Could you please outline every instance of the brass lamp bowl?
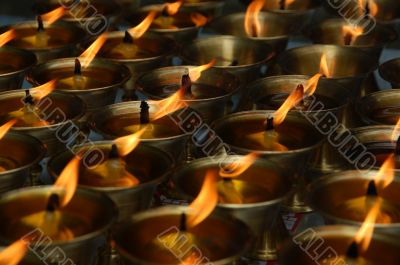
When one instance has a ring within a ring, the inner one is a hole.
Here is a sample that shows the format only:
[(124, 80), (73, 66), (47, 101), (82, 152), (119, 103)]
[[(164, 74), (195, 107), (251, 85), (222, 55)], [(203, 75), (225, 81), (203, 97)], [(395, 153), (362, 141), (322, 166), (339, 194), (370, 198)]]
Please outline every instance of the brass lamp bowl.
[[(396, 152), (396, 142), (399, 136), (399, 132), (395, 131), (395, 126), (381, 125), (375, 125), (369, 126), (354, 128), (352, 131), (354, 135), (358, 140), (362, 144), (366, 147), (366, 149), (371, 155), (375, 159), (371, 159), (368, 164), (371, 168), (372, 167), (377, 170), (380, 168), (389, 155)], [(398, 156), (396, 156), (395, 169), (396, 174), (400, 173), (400, 165), (399, 161)]]
[(62, 20), (73, 23), (81, 27), (93, 35), (97, 35), (108, 28), (110, 24), (118, 15), (122, 10), (115, 0), (96, 0), (74, 1), (45, 0), (44, 0), (38, 0), (34, 7), (40, 13), (47, 13), (61, 6), (66, 10)]
[[(227, 112), (229, 107), (232, 107), (231, 100), (233, 94), (237, 92), (240, 86), (240, 81), (236, 76), (222, 69), (211, 68), (202, 72), (199, 79), (192, 82), (191, 93), (187, 93), (182, 101), (184, 102), (186, 106), (191, 108), (201, 115), (204, 121), (211, 121), (221, 117)], [(197, 67), (195, 66), (172, 66), (154, 70), (144, 74), (137, 80), (136, 85), (137, 89), (150, 99), (155, 100), (159, 100), (164, 99), (170, 96), (181, 88), (181, 77)]]
[(283, 122), (273, 130), (278, 134), (277, 138), (273, 141), (287, 147), (288, 150), (270, 150), (265, 146), (265, 140), (261, 140), (266, 129), (264, 123), (266, 119), (269, 115), (273, 115), (273, 111), (264, 110), (262, 111), (248, 111), (232, 114), (218, 120), (213, 123), (213, 129), (226, 145), (228, 153), (232, 152), (238, 154), (247, 154), (253, 152), (258, 153), (261, 157), (278, 164), (291, 166), (285, 168), (287, 174), (293, 177), (293, 183), (296, 187), (296, 193), (287, 201), (285, 206), (296, 212), (306, 212), (311, 210), (305, 202), (305, 186), (307, 182), (304, 175), (305, 171), (310, 165), (315, 163), (317, 151), (322, 145), (323, 137), (317, 130), (305, 117), (298, 113), (290, 111)]
[[(273, 76), (257, 80), (249, 84), (247, 88), (249, 91), (250, 101), (252, 104), (252, 109), (263, 110), (277, 109), (283, 102), (285, 97), (289, 94), (300, 84), (304, 86), (311, 77), (306, 75), (282, 75), (278, 76)], [(313, 94), (318, 100), (324, 104), (324, 108), (319, 113), (319, 115), (324, 115), (326, 111), (334, 112), (335, 114), (339, 115), (342, 108), (348, 103), (348, 99), (350, 92), (344, 87), (332, 80), (326, 79), (320, 79), (317, 86), (315, 93)], [(295, 107), (292, 111), (297, 111)], [(305, 112), (310, 112), (306, 110), (301, 110)]]
[(307, 46), (288, 50), (281, 55), (277, 62), (283, 74), (300, 74), (312, 76), (320, 71), (320, 60), (322, 55), (326, 53), (328, 66), (330, 71), (330, 75), (329, 79), (333, 79), (343, 86), (353, 90), (352, 94), (353, 98), (367, 94), (370, 91), (360, 91), (362, 82), (365, 78), (377, 68), (378, 64), (377, 59), (353, 47), (342, 47), (334, 45), (310, 45), (312, 46)]
[(133, 45), (137, 46), (137, 51), (135, 55), (124, 54), (119, 46), (123, 45), (125, 33), (121, 31), (116, 31), (107, 33), (107, 40), (106, 42), (100, 51), (98, 56), (118, 63), (122, 63), (130, 69), (132, 77), (129, 80), (125, 85), (126, 98), (128, 99), (132, 98), (137, 99), (134, 94), (134, 85), (138, 77), (142, 74), (146, 72), (168, 64), (176, 48), (173, 40), (166, 38), (154, 33), (149, 32), (143, 35), (141, 38), (133, 40), (132, 46)]
[(224, 6), (226, 5), (226, 1), (220, 0), (191, 0), (187, 1), (184, 1), (184, 2), (181, 8), (184, 12), (199, 12), (207, 14), (212, 18), (220, 16), (222, 14)]
[[(95, 113), (93, 113), (89, 120), (89, 124), (93, 130), (101, 135), (106, 139), (110, 140), (119, 137), (131, 134), (140, 129), (140, 106), (141, 102), (132, 101), (111, 105)], [(168, 117), (163, 117), (151, 123), (153, 130), (141, 137), (141, 142), (161, 149), (172, 155), (179, 162), (182, 157), (182, 150), (184, 150), (188, 137), (174, 121)], [(149, 106), (150, 120), (159, 109), (159, 106), (149, 101)], [(130, 125), (135, 128), (130, 129)]]
[(0, 141), (0, 166), (1, 170), (0, 175), (1, 182), (0, 189), (0, 193), (21, 187), (25, 184), (27, 179), (37, 173), (37, 169), (40, 161), (44, 158), (46, 151), (45, 146), (35, 138), (29, 135), (12, 132), (8, 132)]
[(60, 196), (64, 189), (47, 186), (41, 186), (21, 189), (9, 192), (3, 195), (0, 199), (1, 218), (0, 241), (3, 246), (7, 246), (22, 237), (27, 241), (29, 236), (32, 236), (34, 240), (23, 260), (20, 264), (36, 265), (43, 264), (43, 260), (50, 261), (61, 264), (65, 262), (73, 264), (96, 264), (106, 261), (107, 257), (104, 252), (108, 245), (107, 239), (109, 230), (117, 214), (115, 206), (111, 200), (103, 194), (86, 190), (78, 189), (68, 205), (57, 211), (60, 215), (60, 221), (62, 229), (57, 232), (70, 230), (70, 238), (62, 239), (49, 234), (27, 221), (27, 225), (23, 225), (29, 217), (39, 212), (45, 213), (50, 194), (55, 194)]
[(61, 79), (74, 78), (75, 62), (75, 58), (65, 58), (63, 59), (56, 59), (40, 64), (33, 68), (28, 77), (29, 82), (36, 86), (44, 84), (52, 80), (57, 79), (56, 91), (60, 91), (64, 93), (78, 96), (85, 102), (88, 108), (88, 112), (92, 112), (103, 107), (114, 103), (117, 93), (118, 88), (122, 88), (131, 76), (129, 69), (125, 66), (118, 63), (102, 59), (94, 59), (87, 68), (82, 68), (80, 76), (88, 79), (81, 89), (78, 85), (62, 83), (60, 81)]
[(21, 88), (26, 74), (37, 62), (36, 56), (31, 52), (20, 49), (4, 46), (0, 48), (0, 58), (1, 62), (0, 69), (0, 91), (2, 91)]
[[(256, 110), (277, 110), (283, 103), (289, 94), (300, 84), (305, 87), (311, 76), (297, 75), (284, 75), (280, 76), (273, 76), (257, 80), (251, 83), (246, 89), (249, 90), (250, 100), (249, 107)], [(305, 99), (304, 103), (306, 107), (294, 108), (290, 111), (300, 113), (311, 120), (317, 120), (322, 119), (328, 113), (333, 114), (339, 121), (343, 119), (349, 100), (349, 93), (348, 89), (336, 83), (335, 81), (327, 79), (320, 79), (315, 92), (311, 98)], [(307, 174), (308, 178), (312, 180), (314, 174), (318, 175), (338, 169), (342, 169), (347, 163), (338, 152), (336, 147), (332, 147), (326, 140), (318, 154), (316, 161)]]
[[(175, 28), (162, 28), (154, 26), (154, 22), (150, 27), (148, 31), (174, 40), (180, 44), (191, 41), (197, 37), (200, 30), (203, 26), (198, 26), (192, 21), (191, 17), (191, 13), (185, 12), (181, 10), (174, 15), (170, 16), (174, 22)], [(162, 5), (147, 5), (142, 7), (138, 10), (130, 14), (125, 18), (130, 25), (134, 26), (138, 25), (147, 15), (151, 11), (158, 11), (160, 17), (164, 6)]]
[[(44, 23), (44, 31), (39, 34), (37, 29), (38, 25), (37, 21), (28, 21), (0, 28), (0, 32), (4, 32), (11, 29), (15, 29), (17, 37), (9, 42), (8, 45), (34, 52), (39, 62), (44, 62), (52, 59), (68, 57), (75, 55), (81, 44), (85, 43), (88, 40), (86, 32), (81, 28), (70, 23), (59, 21), (54, 23), (49, 26)], [(40, 34), (45, 34), (45, 36), (39, 37), (34, 36), (40, 36)]]
[(168, 248), (168, 244), (172, 245), (168, 238), (169, 235), (174, 237), (174, 233), (179, 233), (178, 227), (179, 227), (182, 214), (188, 211), (188, 207), (182, 206), (168, 207), (162, 207), (150, 210), (134, 215), (129, 219), (117, 231), (114, 236), (117, 249), (121, 256), (124, 263), (128, 265), (139, 264), (179, 264), (192, 253), (195, 255), (200, 255), (202, 262), (210, 262), (217, 265), (230, 264), (235, 263), (240, 257), (249, 247), (252, 241), (252, 237), (251, 232), (245, 224), (238, 220), (227, 216), (222, 213), (215, 211), (202, 222), (193, 228), (188, 228), (186, 233), (182, 234), (181, 240), (189, 240), (181, 242), (181, 250), (187, 250), (184, 252), (174, 252), (174, 248)]
[(274, 0), (272, 1), (265, 1), (263, 9), (267, 11), (276, 13), (286, 18), (285, 19), (292, 25), (293, 33), (300, 33), (303, 29), (307, 27), (311, 24), (314, 14), (321, 4), (319, 0), (298, 0), (290, 1), (291, 3), (282, 10), (280, 4), (281, 0)]
[(267, 12), (262, 12), (258, 14), (258, 20), (261, 26), (261, 30), (258, 36), (250, 36), (246, 33), (244, 25), (245, 17), (245, 13), (236, 13), (224, 16), (214, 20), (209, 25), (210, 28), (218, 33), (225, 35), (231, 35), (241, 37), (247, 37), (270, 45), (274, 50), (277, 55), (286, 49), (289, 38), (289, 35), (291, 31), (291, 25), (285, 17), (275, 13)]
[(216, 59), (217, 61), (214, 67), (224, 69), (238, 76), (244, 84), (245, 83), (260, 77), (260, 68), (268, 62), (274, 55), (272, 48), (268, 45), (253, 40), (231, 36), (217, 36), (196, 40), (191, 43), (184, 46), (181, 50), (181, 57), (186, 64), (195, 65), (201, 65), (209, 63), (212, 59)]
[[(392, 21), (399, 17), (399, 13), (400, 3), (394, 0), (374, 0), (373, 5), (377, 7), (370, 7), (370, 12), (370, 16), (374, 17), (378, 23), (383, 23)], [(334, 2), (324, 2), (324, 6), (330, 11), (336, 13), (348, 19), (353, 19), (360, 20), (367, 17), (365, 13), (365, 8), (360, 10), (359, 2), (355, 1), (338, 0)], [(372, 9), (377, 9), (375, 10), (371, 10)]]
[(362, 98), (357, 102), (356, 106), (356, 110), (361, 118), (362, 122), (366, 125), (380, 124), (391, 125), (395, 125), (400, 117), (400, 106), (399, 102), (400, 96), (400, 91), (395, 89), (393, 90), (386, 90), (373, 93), (366, 96)]
[[(358, 259), (353, 259), (346, 256), (350, 246), (353, 242), (359, 228), (350, 226), (338, 225), (332, 225), (315, 228), (302, 232), (286, 243), (280, 255), (279, 264), (284, 265), (296, 265), (294, 264), (310, 265), (324, 262), (328, 264), (342, 263), (345, 264), (355, 264), (359, 263), (370, 264), (385, 264), (392, 265), (396, 264), (400, 258), (398, 250), (400, 246), (399, 242), (389, 235), (378, 233), (373, 233), (370, 244), (366, 253), (360, 254)], [(316, 244), (320, 244), (315, 253), (314, 251), (314, 243)], [(310, 248), (304, 250), (304, 246), (310, 246)]]
[[(76, 140), (77, 136), (76, 130), (81, 126), (79, 121), (85, 113), (86, 107), (83, 101), (78, 97), (72, 95), (53, 92), (37, 104), (39, 116), (37, 120), (41, 124), (35, 125), (27, 124), (23, 122), (15, 124), (10, 130), (13, 131), (28, 134), (40, 140), (47, 148), (47, 156), (64, 149), (71, 144), (70, 141)], [(0, 111), (0, 123), (3, 124), (11, 119), (10, 113), (22, 109), (24, 106), (23, 98), (26, 96), (24, 90), (14, 90), (0, 93), (0, 103), (2, 107)]]
[[(166, 180), (174, 166), (174, 161), (169, 155), (158, 149), (150, 146), (140, 145), (127, 156), (122, 159), (126, 162), (126, 169), (140, 181), (138, 185), (130, 187), (125, 187), (108, 185), (104, 186), (95, 182), (95, 176), (88, 174), (87, 169), (83, 168), (85, 163), (81, 163), (78, 183), (81, 188), (105, 193), (112, 199), (118, 208), (119, 212), (119, 221), (123, 221), (136, 212), (149, 208), (157, 185)], [(74, 155), (71, 151), (66, 151), (53, 156), (48, 163), (48, 171), (55, 180)], [(75, 146), (73, 150), (75, 154), (81, 152), (90, 153), (91, 149), (95, 148), (97, 152), (102, 152), (103, 156), (103, 160), (107, 159), (111, 149), (112, 141), (103, 141), (90, 144)], [(89, 155), (85, 155), (88, 161), (91, 159)], [(83, 177), (86, 173), (87, 177)]]
[(392, 88), (400, 88), (400, 79), (398, 76), (398, 72), (400, 69), (400, 59), (393, 59), (386, 62), (379, 66), (379, 72), (381, 77), (385, 80), (391, 84)]
[[(237, 201), (232, 203), (226, 202), (220, 200), (216, 209), (241, 220), (248, 225), (256, 236), (255, 246), (246, 255), (254, 258), (264, 260), (276, 260), (277, 256), (277, 252), (282, 242), (288, 235), (284, 227), (279, 213), (280, 207), (284, 200), (288, 198), (292, 188), (290, 177), (280, 165), (274, 163), (263, 159), (258, 159), (245, 171), (240, 175), (228, 181), (223, 179), (219, 176), (219, 172), (223, 166), (231, 164), (241, 160), (244, 156), (232, 156), (227, 155), (218, 157), (198, 159), (184, 166), (177, 170), (173, 177), (173, 181), (178, 191), (182, 192), (184, 198), (191, 200), (197, 196), (203, 184), (205, 175), (209, 172), (214, 172), (219, 178), (217, 186), (222, 188), (225, 184), (230, 186), (232, 184), (238, 196), (243, 200), (241, 203)], [(223, 196), (221, 192), (218, 196)], [(229, 194), (225, 197), (229, 198)]]
[(314, 43), (325, 44), (332, 44), (344, 46), (349, 46), (357, 48), (373, 56), (378, 60), (385, 45), (397, 39), (397, 35), (395, 30), (380, 24), (374, 25), (374, 28), (363, 28), (366, 33), (349, 40), (345, 40), (345, 34), (342, 27), (357, 27), (356, 21), (341, 19), (328, 19), (312, 29), (309, 35)]
[(397, 176), (385, 189), (376, 184), (375, 191), (375, 195), (368, 195), (370, 183), (377, 179), (378, 170), (369, 169), (371, 170), (351, 170), (330, 174), (312, 183), (310, 187), (309, 200), (311, 207), (322, 215), (327, 223), (340, 224), (346, 224), (356, 226), (361, 226), (369, 210), (378, 198), (382, 201), (377, 218), (374, 225), (374, 230), (387, 233), (398, 233), (400, 228), (400, 216), (399, 191), (400, 186)]

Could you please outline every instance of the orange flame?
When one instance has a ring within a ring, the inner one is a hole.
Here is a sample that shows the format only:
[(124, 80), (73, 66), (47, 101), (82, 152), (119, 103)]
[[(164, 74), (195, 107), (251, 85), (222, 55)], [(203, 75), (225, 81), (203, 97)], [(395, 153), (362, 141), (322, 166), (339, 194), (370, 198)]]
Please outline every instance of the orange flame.
[(399, 118), (395, 126), (391, 136), (392, 141), (397, 141), (397, 140), (399, 136), (396, 136), (399, 134), (400, 130), (400, 118)]
[(392, 152), (386, 159), (379, 170), (376, 176), (375, 177), (375, 184), (382, 189), (386, 187), (394, 180), (395, 176), (395, 169), (394, 171), (395, 165), (395, 156)]
[(253, 0), (248, 7), (245, 16), (244, 26), (246, 32), (249, 37), (257, 37), (260, 35), (261, 31), (261, 24), (259, 20), (259, 13), (263, 7), (265, 2), (265, 0)]
[(201, 77), (201, 73), (206, 70), (212, 67), (216, 64), (216, 59), (214, 58), (208, 63), (194, 68), (189, 71), (189, 75), (192, 82), (196, 81)]
[(219, 175), (222, 177), (232, 178), (240, 175), (248, 169), (257, 160), (258, 154), (256, 153), (251, 153), (244, 156), (240, 159), (239, 160), (220, 168)]
[(48, 25), (50, 25), (57, 21), (59, 19), (65, 14), (65, 10), (64, 7), (60, 7), (55, 9), (54, 10), (47, 13), (41, 15), (42, 20), (47, 22)]
[(370, 15), (374, 17), (378, 14), (378, 10), (379, 10), (378, 6), (374, 0), (368, 0)]
[(200, 223), (209, 216), (216, 206), (218, 202), (218, 195), (216, 181), (216, 175), (214, 171), (207, 171), (202, 187), (198, 195), (195, 199), (189, 206), (189, 215), (187, 223), (188, 227), (193, 227)]
[(273, 121), (274, 125), (278, 125), (282, 123), (286, 117), (287, 113), (303, 98), (304, 94), (303, 87), (301, 86), (302, 87), (298, 87), (293, 91), (291, 93), (285, 101), (280, 107), (279, 109), (274, 112), (274, 119)]
[(360, 250), (364, 253), (368, 248), (372, 238), (374, 227), (375, 222), (380, 211), (381, 203), (382, 205), (382, 201), (379, 197), (377, 200), (369, 211), (362, 225), (355, 235), (354, 239), (357, 244), (357, 245), (361, 247)]
[[(353, 45), (359, 36), (363, 34), (364, 33), (364, 29), (361, 27), (354, 25), (343, 25), (342, 28), (342, 32), (345, 44), (346, 45)], [(351, 42), (347, 43), (346, 44), (346, 40), (349, 35), (350, 41)]]
[(197, 264), (197, 260), (200, 258), (197, 253), (195, 255), (192, 251), (192, 253), (190, 253), (188, 257), (183, 260), (179, 265), (193, 265)]
[(364, 15), (365, 11), (365, 8), (366, 4), (364, 4), (364, 0), (358, 0), (358, 6), (359, 14), (360, 16)]
[(207, 22), (208, 21), (207, 17), (206, 17), (199, 13), (195, 12), (196, 13), (191, 13), (190, 16), (193, 23), (198, 27), (204, 26)]
[(28, 250), (28, 242), (24, 242), (26, 241), (20, 239), (12, 244), (2, 251), (0, 253), (0, 265), (17, 265), (23, 258), (26, 254)]
[(308, 80), (307, 81), (304, 90), (307, 94), (307, 96), (311, 96), (316, 91), (318, 84), (319, 80), (322, 76), (322, 74), (318, 73), (316, 74)]
[(140, 130), (130, 135), (120, 137), (114, 140), (114, 142), (117, 146), (119, 155), (121, 156), (125, 156), (132, 152), (138, 145), (140, 142), (140, 138), (145, 132), (147, 128), (148, 127), (145, 127)]
[(52, 80), (42, 85), (35, 87), (31, 89), (30, 90), (31, 95), (38, 100), (40, 100), (48, 95), (54, 90), (56, 86), (57, 80)]
[(326, 54), (324, 54), (326, 53), (322, 54), (320, 61), (320, 73), (324, 75), (324, 76), (328, 78), (331, 77), (329, 68), (328, 66)]
[(63, 188), (65, 191), (62, 197), (60, 204), (61, 208), (67, 205), (73, 197), (77, 188), (79, 171), (80, 158), (79, 156), (75, 156), (66, 166), (63, 170), (60, 175), (57, 179), (54, 185), (54, 187), (56, 187)]
[(186, 106), (185, 102), (183, 101), (185, 93), (185, 89), (181, 87), (178, 91), (171, 96), (165, 99), (153, 102), (158, 105), (159, 109), (154, 115), (151, 120), (156, 120), (161, 118), (184, 107)]
[(4, 46), (7, 43), (16, 37), (16, 33), (14, 29), (11, 29), (5, 32), (0, 35), (0, 47)]
[(291, 4), (295, 2), (295, 0), (286, 0), (285, 5), (285, 9), (287, 9)]
[(95, 57), (98, 52), (99, 51), (106, 41), (107, 37), (107, 33), (103, 33), (80, 55), (79, 59), (83, 68), (84, 67), (85, 68), (89, 66), (92, 61)]
[(4, 124), (0, 127), (0, 139), (2, 139), (7, 133), (11, 128), (17, 121), (17, 119), (13, 119)]
[(157, 12), (155, 11), (151, 11), (141, 23), (134, 27), (128, 30), (129, 34), (133, 37), (131, 38), (137, 39), (139, 38), (148, 30), (156, 16), (157, 16)]
[(166, 3), (165, 5), (165, 9), (169, 16), (170, 15), (174, 15), (178, 12), (180, 8), (183, 3), (183, 1), (182, 0), (178, 0), (178, 1), (171, 3)]

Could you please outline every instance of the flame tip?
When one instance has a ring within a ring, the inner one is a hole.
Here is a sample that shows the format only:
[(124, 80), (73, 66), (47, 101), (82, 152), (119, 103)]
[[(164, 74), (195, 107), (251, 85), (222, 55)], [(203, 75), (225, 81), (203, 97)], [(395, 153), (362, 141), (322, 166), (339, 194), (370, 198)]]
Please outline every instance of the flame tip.
[(203, 221), (211, 214), (218, 202), (218, 195), (216, 183), (217, 177), (216, 172), (210, 170), (206, 172), (206, 173), (202, 187), (198, 195), (195, 199), (189, 206), (190, 211), (189, 214), (187, 224), (188, 227), (193, 227), (197, 225)]

